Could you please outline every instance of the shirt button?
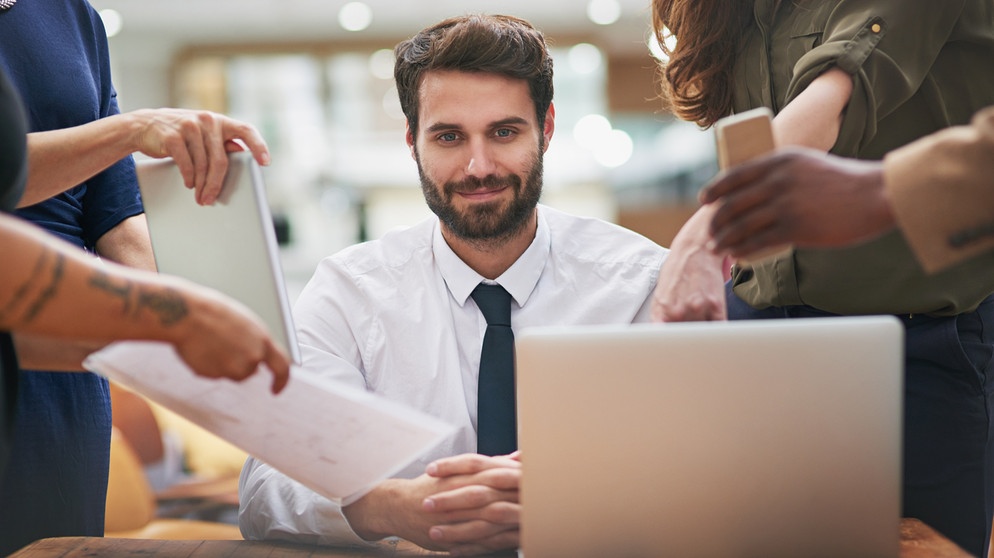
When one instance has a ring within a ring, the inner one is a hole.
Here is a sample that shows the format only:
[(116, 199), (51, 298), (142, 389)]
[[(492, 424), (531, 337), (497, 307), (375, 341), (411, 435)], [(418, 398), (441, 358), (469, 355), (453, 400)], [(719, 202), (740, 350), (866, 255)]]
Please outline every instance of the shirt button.
[(871, 31), (874, 33), (879, 33), (881, 30), (881, 25), (877, 23), (876, 23), (871, 26)]

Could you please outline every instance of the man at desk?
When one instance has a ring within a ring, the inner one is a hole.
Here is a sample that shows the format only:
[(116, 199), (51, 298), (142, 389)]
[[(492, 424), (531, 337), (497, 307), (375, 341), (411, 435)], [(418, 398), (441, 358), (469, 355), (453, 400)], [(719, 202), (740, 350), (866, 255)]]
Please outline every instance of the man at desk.
[[(428, 28), (396, 47), (395, 79), (407, 124), (406, 141), (418, 166), (425, 200), (437, 217), (369, 243), (351, 247), (323, 261), (296, 303), (295, 318), (305, 367), (425, 411), (459, 427), (459, 431), (424, 458), (344, 507), (320, 496), (259, 461), (249, 459), (242, 472), (240, 524), (246, 539), (279, 538), (315, 544), (358, 544), (395, 535), (429, 548), (468, 554), (518, 547), (520, 465), (516, 458), (512, 331), (531, 326), (648, 322), (650, 297), (667, 250), (634, 233), (600, 220), (571, 216), (538, 204), (542, 186), (542, 160), (554, 132), (553, 68), (543, 35), (526, 22), (512, 17), (475, 15), (449, 19)], [(504, 356), (490, 354), (506, 341)]]

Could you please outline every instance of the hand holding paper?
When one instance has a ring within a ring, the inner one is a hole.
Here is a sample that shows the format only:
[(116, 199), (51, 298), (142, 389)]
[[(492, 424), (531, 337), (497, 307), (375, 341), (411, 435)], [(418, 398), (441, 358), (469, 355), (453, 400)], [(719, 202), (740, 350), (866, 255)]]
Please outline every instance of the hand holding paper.
[(357, 498), (381, 481), (396, 473), (453, 432), (454, 428), (430, 416), (295, 367), (291, 373), (292, 379), (280, 395), (270, 392), (269, 374), (256, 374), (240, 383), (196, 377), (168, 344), (149, 342), (124, 342), (111, 345), (87, 358), (85, 367), (151, 399), (227, 440), (326, 497), (338, 500)]

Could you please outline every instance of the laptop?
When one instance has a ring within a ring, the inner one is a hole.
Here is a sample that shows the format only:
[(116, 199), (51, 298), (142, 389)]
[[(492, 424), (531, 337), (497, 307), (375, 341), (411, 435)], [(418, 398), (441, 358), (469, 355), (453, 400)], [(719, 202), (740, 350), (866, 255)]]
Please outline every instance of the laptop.
[(899, 549), (903, 375), (903, 327), (894, 317), (844, 317), (804, 319), (523, 329), (516, 341), (519, 442), (523, 465), (522, 489), (521, 552), (525, 558), (572, 557), (864, 557), (897, 557)]
[(156, 263), (160, 272), (179, 276), (222, 292), (246, 305), (262, 319), (274, 340), (282, 347), (293, 361), (299, 363), (300, 359), (272, 218), (269, 210), (261, 170), (248, 151), (229, 153), (229, 166), (218, 201), (209, 207), (196, 204), (193, 191), (186, 188), (179, 170), (171, 159), (145, 160), (136, 163), (138, 179)]

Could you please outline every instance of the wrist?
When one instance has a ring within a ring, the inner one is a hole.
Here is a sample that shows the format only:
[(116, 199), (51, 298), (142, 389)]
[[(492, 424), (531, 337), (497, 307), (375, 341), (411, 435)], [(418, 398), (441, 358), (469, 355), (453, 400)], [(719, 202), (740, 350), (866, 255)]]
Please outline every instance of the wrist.
[(869, 208), (873, 211), (873, 222), (878, 223), (887, 227), (892, 227), (896, 225), (896, 217), (893, 208), (891, 192), (886, 179), (884, 165), (874, 162), (867, 162), (863, 178), (863, 187), (875, 193)]
[(365, 541), (372, 542), (392, 535), (396, 531), (390, 527), (390, 514), (382, 507), (384, 502), (398, 502), (400, 497), (400, 479), (387, 479), (375, 487), (367, 494), (358, 500), (342, 508), (342, 512), (354, 532)]
[(120, 119), (119, 125), (114, 127), (122, 132), (122, 139), (125, 143), (124, 147), (129, 155), (131, 154), (144, 151), (143, 138), (149, 120), (152, 116), (152, 111), (148, 109), (137, 110), (119, 114), (114, 117)]

